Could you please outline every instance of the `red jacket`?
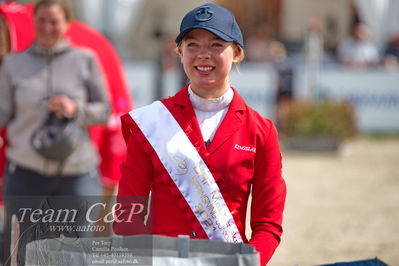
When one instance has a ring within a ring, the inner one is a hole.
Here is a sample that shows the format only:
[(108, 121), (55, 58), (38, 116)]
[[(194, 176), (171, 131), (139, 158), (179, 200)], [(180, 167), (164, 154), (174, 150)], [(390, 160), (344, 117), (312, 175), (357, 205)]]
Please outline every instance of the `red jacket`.
[[(252, 235), (249, 241), (261, 254), (262, 266), (269, 260), (279, 243), (282, 232), (282, 215), (284, 207), (286, 192), (286, 187), (282, 175), (281, 155), (278, 140), (277, 132), (271, 120), (263, 118), (246, 104), (236, 91), (228, 111), (208, 149), (205, 146), (186, 87), (173, 97), (162, 100), (165, 105), (173, 115), (203, 158), (209, 153), (212, 160), (209, 162), (204, 159), (210, 170), (217, 168), (220, 175), (216, 175), (215, 179), (229, 208), (233, 215), (242, 237), (246, 241), (245, 233), (246, 215), (248, 198), (252, 188), (251, 224)], [(145, 138), (129, 114), (122, 116), (122, 129), (128, 148), (126, 160), (121, 165), (121, 177), (118, 194), (119, 198), (123, 196), (148, 196), (151, 190), (151, 233), (173, 236), (182, 234), (206, 238), (206, 234), (199, 229), (182, 210), (181, 201), (182, 195), (178, 196), (170, 191), (171, 181), (162, 177), (164, 170), (157, 160), (149, 156), (148, 148), (143, 148)], [(114, 231), (118, 234), (126, 235), (138, 232), (141, 225), (130, 226), (114, 223)]]

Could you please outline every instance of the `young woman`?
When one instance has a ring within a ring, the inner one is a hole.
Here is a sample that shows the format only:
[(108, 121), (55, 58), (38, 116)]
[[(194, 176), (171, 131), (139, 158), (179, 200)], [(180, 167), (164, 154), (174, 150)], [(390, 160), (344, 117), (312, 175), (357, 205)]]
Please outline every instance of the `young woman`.
[[(240, 63), (244, 58), (242, 34), (231, 12), (226, 9), (213, 4), (204, 4), (187, 13), (182, 21), (179, 34), (176, 39), (178, 53), (190, 83), (174, 96), (133, 111), (122, 117), (122, 129), (128, 148), (127, 158), (121, 167), (122, 175), (119, 185), (118, 200), (124, 207), (117, 211), (118, 218), (114, 224), (114, 232), (124, 235), (149, 232), (156, 234), (175, 236), (185, 234), (192, 237), (232, 242), (249, 242), (261, 253), (262, 266), (268, 262), (279, 243), (282, 232), (281, 224), (286, 192), (286, 186), (281, 174), (281, 156), (276, 129), (271, 120), (263, 118), (246, 104), (236, 90), (229, 85), (229, 75), (232, 65)], [(148, 196), (151, 191), (151, 216), (148, 222), (152, 224), (146, 228), (144, 224), (144, 211), (140, 220), (135, 222), (133, 227), (126, 211), (130, 206), (125, 196)], [(252, 191), (251, 220), (252, 236), (249, 241), (245, 237), (246, 217), (248, 198)]]

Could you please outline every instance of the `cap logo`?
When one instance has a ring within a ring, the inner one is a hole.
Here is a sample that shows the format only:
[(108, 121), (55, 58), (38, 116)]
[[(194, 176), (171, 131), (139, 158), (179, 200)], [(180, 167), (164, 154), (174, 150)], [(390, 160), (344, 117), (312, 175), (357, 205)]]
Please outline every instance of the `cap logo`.
[(212, 19), (213, 15), (214, 12), (209, 10), (211, 8), (208, 6), (204, 6), (200, 8), (199, 8), (196, 13), (195, 16), (195, 20), (200, 21), (198, 22), (203, 22), (208, 21)]

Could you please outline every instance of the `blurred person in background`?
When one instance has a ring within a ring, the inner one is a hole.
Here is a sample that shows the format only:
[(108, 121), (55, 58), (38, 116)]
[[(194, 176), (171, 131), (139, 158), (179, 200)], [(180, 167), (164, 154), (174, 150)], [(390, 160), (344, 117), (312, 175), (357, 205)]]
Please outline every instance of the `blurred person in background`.
[(307, 62), (312, 63), (320, 64), (323, 59), (324, 55), (324, 41), (323, 34), (324, 28), (322, 20), (316, 17), (309, 19), (309, 20), (305, 37), (305, 53)]
[(384, 60), (384, 65), (387, 69), (397, 71), (399, 70), (399, 32), (397, 32), (393, 34), (386, 47), (383, 60)]
[[(2, 60), (4, 56), (8, 53), (10, 49), (9, 40), (9, 35), (6, 22), (2, 16), (0, 14), (0, 68), (1, 66)], [(0, 213), (1, 211), (0, 220), (1, 218), (0, 225), (0, 260), (3, 256), (3, 236), (4, 230), (2, 221), (4, 221), (3, 215), (4, 213), (3, 206), (0, 206)], [(1, 130), (0, 135), (0, 164), (5, 160), (4, 158), (4, 154), (2, 150), (5, 145), (5, 140), (4, 136), (5, 132), (4, 130)], [(0, 169), (0, 174), (1, 176), (1, 171), (4, 169)]]
[[(171, 236), (188, 235), (192, 238), (206, 239), (237, 243), (250, 243), (260, 254), (262, 266), (269, 261), (280, 242), (282, 231), (282, 216), (285, 202), (286, 190), (285, 182), (282, 176), (282, 161), (277, 132), (272, 120), (262, 117), (245, 103), (242, 97), (229, 85), (229, 74), (232, 66), (240, 63), (244, 58), (244, 44), (241, 31), (233, 15), (229, 10), (213, 4), (204, 4), (188, 12), (182, 20), (179, 34), (175, 40), (183, 68), (190, 82), (175, 95), (136, 110), (122, 116), (122, 129), (128, 149), (126, 160), (121, 166), (121, 176), (117, 200), (123, 206), (117, 211), (113, 227), (116, 234), (126, 235), (150, 233)], [(146, 211), (134, 216), (134, 221), (129, 219), (130, 213), (125, 210), (131, 208), (130, 197), (148, 197), (151, 192), (151, 201), (150, 216), (145, 224)], [(252, 191), (252, 198), (250, 220), (252, 232), (251, 239), (247, 239), (245, 233), (248, 199)]]
[(360, 69), (364, 69), (377, 66), (380, 62), (380, 58), (378, 50), (375, 44), (371, 40), (371, 33), (369, 28), (366, 24), (362, 23), (357, 23), (352, 27), (351, 35), (343, 40), (339, 45), (337, 53), (338, 60), (342, 65), (354, 68)]
[[(7, 126), (7, 136), (9, 143), (6, 149), (7, 162), (4, 179), (3, 190), (7, 218), (5, 232), (10, 233), (10, 216), (18, 213), (19, 208), (24, 207), (15, 202), (14, 198), (22, 196), (79, 196), (102, 195), (102, 191), (98, 171), (99, 160), (97, 151), (91, 143), (88, 132), (88, 127), (95, 124), (107, 124), (110, 112), (110, 106), (105, 84), (94, 56), (85, 50), (75, 48), (71, 46), (65, 35), (72, 17), (68, 2), (61, 0), (39, 0), (36, 5), (34, 11), (34, 21), (36, 36), (34, 43), (22, 53), (12, 53), (5, 56), (0, 70), (0, 127)], [(58, 119), (69, 119), (76, 123), (81, 130), (82, 134), (77, 146), (60, 168), (60, 162), (46, 159), (36, 152), (31, 145), (31, 138), (33, 133), (50, 114), (54, 114)], [(23, 264), (24, 246), (20, 246), (18, 253), (21, 257), (18, 264)], [(21, 224), (22, 233), (24, 228)]]
[(310, 98), (312, 99), (319, 96), (318, 94), (321, 65), (323, 60), (324, 54), (324, 40), (323, 36), (324, 26), (322, 20), (317, 17), (309, 19), (308, 23), (305, 38), (305, 46), (306, 68), (306, 86), (309, 93)]
[[(90, 136), (93, 144), (100, 154), (100, 170), (105, 200), (112, 201), (112, 195), (116, 194), (117, 184), (120, 177), (119, 165), (125, 159), (126, 149), (120, 129), (120, 116), (133, 108), (133, 105), (130, 93), (119, 57), (112, 45), (106, 37), (86, 24), (74, 19), (69, 25), (68, 29), (65, 36), (73, 47), (78, 47), (91, 50), (97, 57), (107, 85), (111, 104), (111, 115), (107, 125), (98, 125), (90, 127)], [(5, 42), (0, 46), (2, 54), (1, 58), (10, 51), (15, 52), (21, 52), (28, 48), (34, 40), (35, 36), (33, 21), (33, 14), (34, 4), (19, 4), (15, 2), (0, 3), (0, 19), (5, 23), (1, 25), (4, 32), (0, 41)], [(0, 130), (0, 182), (2, 187), (3, 174), (3, 170), (5, 163), (5, 148), (7, 145), (5, 129)], [(106, 230), (98, 231), (99, 235), (106, 236), (111, 234), (110, 225), (106, 224)], [(2, 195), (0, 193), (0, 207), (3, 207)], [(108, 207), (103, 213), (109, 213)]]
[(255, 28), (249, 35), (246, 40), (246, 58), (249, 62), (270, 63), (277, 63), (284, 60), (286, 56), (286, 49), (282, 43), (270, 37), (270, 31), (268, 25), (263, 25)]

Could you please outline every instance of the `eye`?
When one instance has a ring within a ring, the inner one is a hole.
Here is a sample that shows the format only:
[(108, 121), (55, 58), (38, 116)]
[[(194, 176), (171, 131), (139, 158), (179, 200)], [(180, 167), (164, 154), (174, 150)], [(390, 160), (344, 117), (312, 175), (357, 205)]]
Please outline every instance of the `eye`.
[(213, 42), (211, 46), (214, 47), (223, 47), (223, 43), (219, 42), (214, 42), (214, 44)]
[(37, 23), (43, 24), (47, 21), (45, 19), (40, 17), (41, 18), (38, 18), (36, 19)]
[(196, 47), (199, 45), (196, 43), (192, 42), (188, 42), (187, 45), (187, 47)]

